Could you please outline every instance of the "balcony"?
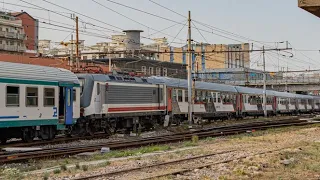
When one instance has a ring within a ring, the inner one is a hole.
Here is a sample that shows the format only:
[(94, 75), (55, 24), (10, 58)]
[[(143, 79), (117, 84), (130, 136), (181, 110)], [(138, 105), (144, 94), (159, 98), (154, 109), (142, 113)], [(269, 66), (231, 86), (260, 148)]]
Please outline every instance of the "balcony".
[(20, 27), (21, 29), (22, 25), (22, 20), (19, 19), (11, 20), (0, 18), (0, 24), (7, 25), (7, 26)]
[(0, 31), (0, 37), (8, 38), (13, 39), (25, 40), (26, 38), (26, 34), (15, 33), (13, 32)]
[(10, 45), (6, 45), (5, 48), (6, 51), (13, 51), (17, 52), (18, 50), (18, 46)]
[(26, 38), (26, 34), (17, 34), (17, 38), (20, 40), (25, 40)]
[(16, 33), (12, 32), (5, 32), (5, 37), (8, 38), (15, 38), (16, 37)]
[(21, 52), (25, 52), (26, 51), (26, 47), (18, 47), (18, 51)]
[(5, 44), (0, 44), (0, 50), (5, 50)]
[(20, 52), (24, 52), (26, 51), (26, 47), (21, 46), (9, 45), (4, 44), (0, 44), (0, 49), (1, 51), (5, 51)]

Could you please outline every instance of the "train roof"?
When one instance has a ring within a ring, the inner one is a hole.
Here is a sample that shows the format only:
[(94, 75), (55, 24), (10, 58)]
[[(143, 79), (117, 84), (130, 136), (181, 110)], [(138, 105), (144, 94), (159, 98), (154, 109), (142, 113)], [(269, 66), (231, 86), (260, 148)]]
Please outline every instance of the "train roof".
[(74, 84), (79, 85), (79, 81), (76, 75), (70, 71), (65, 69), (51, 67), (35, 65), (17, 63), (5, 62), (0, 61), (0, 79), (4, 81), (12, 80), (21, 81), (26, 81), (33, 82), (39, 84), (42, 82), (46, 84), (49, 82), (68, 84)]
[(88, 78), (93, 80), (94, 81), (106, 82), (111, 81), (125, 82), (130, 83), (149, 83), (146, 79), (138, 77), (128, 77), (119, 75), (115, 75), (97, 74), (77, 74), (75, 75), (79, 78)]
[[(153, 76), (148, 78), (148, 81), (154, 84), (160, 84), (158, 83), (165, 84), (170, 87), (184, 88), (186, 89), (188, 88), (188, 84), (187, 80), (181, 79), (172, 78), (166, 77), (161, 77)], [(222, 84), (212, 83), (197, 81), (196, 81), (195, 85), (196, 89), (209, 90), (227, 92), (232, 92), (237, 93), (237, 91), (234, 87), (234, 86)]]

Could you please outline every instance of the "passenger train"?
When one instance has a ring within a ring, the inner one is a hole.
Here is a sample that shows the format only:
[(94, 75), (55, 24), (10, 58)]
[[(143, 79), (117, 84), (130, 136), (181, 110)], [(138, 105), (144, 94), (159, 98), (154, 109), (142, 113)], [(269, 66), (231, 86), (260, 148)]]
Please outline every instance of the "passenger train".
[[(101, 131), (111, 134), (119, 129), (129, 131), (136, 127), (148, 129), (157, 124), (163, 125), (170, 123), (178, 124), (187, 118), (188, 109), (187, 80), (164, 77), (152, 77), (146, 78), (96, 74), (75, 74), (65, 69), (14, 63), (0, 62), (0, 139), (3, 144), (10, 138), (21, 138), (26, 142), (30, 142), (36, 137), (47, 140), (53, 139), (58, 132), (63, 132), (68, 135), (75, 135), (80, 136)], [(194, 122), (203, 119), (212, 120), (219, 119), (242, 118), (246, 116), (259, 116), (263, 115), (262, 97), (264, 92), (260, 89), (203, 82), (195, 82), (195, 102), (193, 106)], [(320, 111), (320, 98), (315, 96), (303, 95), (267, 90), (267, 115), (308, 113)]]

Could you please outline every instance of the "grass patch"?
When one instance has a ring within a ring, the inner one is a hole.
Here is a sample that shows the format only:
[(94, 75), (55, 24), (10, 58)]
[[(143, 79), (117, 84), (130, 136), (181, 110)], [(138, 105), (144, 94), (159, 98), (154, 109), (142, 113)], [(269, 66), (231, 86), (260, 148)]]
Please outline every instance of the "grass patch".
[(48, 180), (49, 178), (49, 173), (45, 173), (43, 176), (43, 180)]
[(13, 179), (11, 180), (17, 180), (15, 179), (19, 180), (24, 178), (24, 176), (20, 171), (19, 169), (15, 168), (7, 168), (3, 170), (1, 174), (2, 174), (4, 178), (9, 180)]
[(184, 141), (183, 143), (183, 147), (188, 147), (197, 146), (197, 143), (193, 143), (192, 141)]
[(199, 137), (195, 135), (193, 135), (191, 141), (192, 143), (197, 144), (199, 141)]
[(80, 164), (78, 163), (77, 162), (75, 168), (78, 169), (80, 169)]
[(66, 171), (67, 169), (67, 168), (66, 164), (64, 164), (60, 166), (60, 168), (62, 171)]
[(82, 170), (84, 171), (88, 171), (88, 165), (82, 165)]
[(55, 174), (57, 174), (61, 173), (61, 169), (56, 169), (52, 172)]
[(208, 137), (203, 140), (205, 141), (215, 141), (217, 139), (213, 137)]
[(158, 151), (163, 151), (170, 150), (171, 148), (171, 147), (167, 145), (164, 145), (160, 146), (156, 145), (154, 146), (149, 146), (143, 147), (136, 149), (123, 150), (117, 151), (112, 151), (108, 153), (106, 153), (102, 155), (97, 155), (96, 154), (95, 159), (105, 159), (114, 158), (125, 157), (139, 155), (147, 153), (150, 153)]

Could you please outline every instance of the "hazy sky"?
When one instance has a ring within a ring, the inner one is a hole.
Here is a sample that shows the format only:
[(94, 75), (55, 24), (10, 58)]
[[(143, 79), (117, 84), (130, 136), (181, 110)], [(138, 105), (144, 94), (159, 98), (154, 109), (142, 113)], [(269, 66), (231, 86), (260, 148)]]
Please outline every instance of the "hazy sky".
[[(266, 45), (273, 46), (277, 45), (271, 42), (289, 41), (295, 49), (302, 49), (315, 50), (320, 49), (319, 45), (320, 39), (320, 19), (313, 15), (297, 7), (297, 0), (190, 0), (152, 0), (186, 16), (189, 9), (191, 12), (192, 19), (203, 22), (210, 25), (257, 41), (264, 41)], [(110, 41), (106, 37), (115, 34), (106, 29), (99, 28), (99, 26), (119, 31), (122, 29), (139, 29), (144, 30), (142, 36), (159, 37), (168, 37), (167, 35), (159, 33), (152, 35), (155, 31), (151, 29), (160, 30), (175, 24), (175, 23), (132, 10), (112, 3), (106, 0), (94, 0), (110, 8), (151, 28), (149, 28), (128, 19), (97, 4), (91, 0), (48, 0), (51, 2), (61, 6), (93, 18), (97, 19), (98, 21), (93, 20), (78, 14), (79, 18), (87, 23), (80, 23), (80, 27), (87, 32), (99, 34), (99, 37), (86, 36), (80, 33), (80, 39), (84, 39), (88, 45), (103, 41)], [(5, 4), (12, 3), (32, 7), (36, 7), (18, 0), (1, 0), (0, 7), (6, 11), (11, 10), (18, 11), (22, 10), (26, 11), (40, 21), (49, 22), (56, 25), (72, 28), (70, 25), (74, 25), (74, 21), (68, 18), (72, 12), (52, 5), (42, 0), (23, 0), (38, 6), (56, 11), (68, 17), (59, 16), (51, 12)], [(320, 53), (316, 51), (302, 51), (304, 52), (292, 51), (296, 58), (286, 59), (278, 59), (276, 54), (268, 53), (266, 55), (267, 70), (278, 70), (278, 60), (280, 68), (289, 66), (289, 70), (316, 69), (320, 68)], [(158, 6), (148, 0), (114, 0), (114, 1), (146, 11), (150, 12), (174, 21), (185, 23), (187, 19)], [(216, 33), (244, 42), (254, 43), (255, 48), (261, 48), (261, 44), (237, 37), (233, 37), (229, 34), (220, 33), (195, 23), (198, 28), (209, 32), (200, 32), (206, 37), (206, 41), (194, 27), (192, 34), (193, 39), (199, 42), (208, 42), (212, 44), (218, 44), (239, 43), (239, 42), (209, 33), (211, 32)], [(72, 30), (64, 28), (47, 25), (40, 23), (40, 27), (45, 27), (57, 29), (62, 29), (68, 32), (63, 32), (41, 28), (39, 33), (40, 39), (50, 39), (57, 42), (64, 40), (65, 38), (70, 39), (69, 35)], [(163, 32), (170, 35), (169, 42), (171, 42), (178, 32), (182, 29), (174, 42), (184, 43), (187, 37), (187, 27), (180, 24)], [(261, 68), (261, 62), (260, 53), (251, 53), (253, 67)], [(142, 39), (142, 43), (149, 43), (148, 39)], [(121, 28), (119, 29), (106, 24), (109, 24)], [(181, 44), (171, 44), (175, 46), (181, 46)], [(279, 47), (284, 47), (284, 44), (280, 44)], [(96, 25), (95, 28), (88, 23)]]

